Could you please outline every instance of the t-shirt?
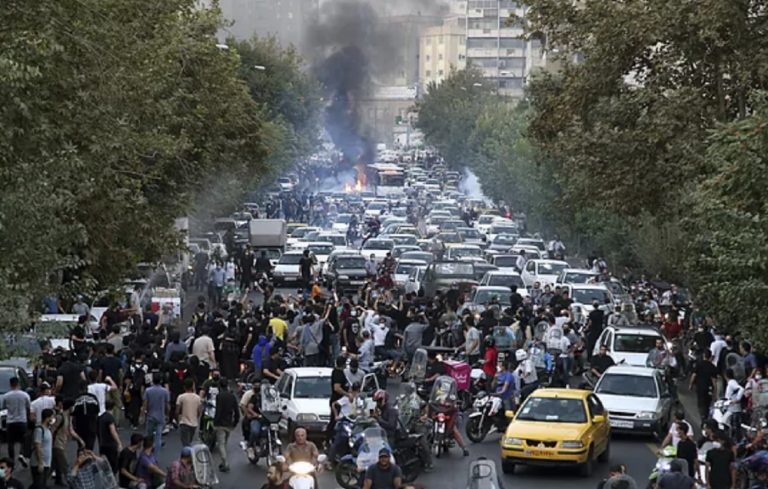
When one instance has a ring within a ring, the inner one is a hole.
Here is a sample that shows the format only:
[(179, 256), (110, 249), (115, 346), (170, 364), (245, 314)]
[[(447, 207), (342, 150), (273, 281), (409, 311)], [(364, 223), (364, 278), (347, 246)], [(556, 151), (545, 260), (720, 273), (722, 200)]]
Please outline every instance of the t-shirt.
[(7, 412), (6, 423), (25, 423), (28, 421), (27, 417), (27, 413), (31, 406), (30, 398), (27, 393), (19, 389), (8, 391), (2, 398), (2, 403)]
[(80, 387), (82, 368), (74, 362), (65, 362), (59, 369), (57, 375), (62, 377), (63, 383), (60, 393), (63, 398), (74, 399), (78, 396)]
[(395, 479), (400, 478), (402, 481), (402, 471), (397, 465), (391, 464), (385, 469), (384, 469), (377, 463), (368, 467), (365, 476), (365, 480), (371, 480), (371, 489), (395, 489)]
[(658, 485), (659, 489), (691, 489), (694, 484), (694, 480), (688, 475), (681, 472), (669, 472), (664, 474), (659, 478)]
[(126, 488), (130, 486), (131, 479), (122, 474), (122, 470), (125, 469), (131, 474), (135, 473), (138, 461), (138, 454), (127, 447), (120, 452), (118, 460), (118, 467), (119, 483), (120, 487)]
[(176, 402), (176, 406), (181, 408), (181, 412), (178, 419), (178, 423), (193, 427), (198, 427), (198, 420), (199, 410), (202, 402), (199, 396), (194, 393), (184, 393), (179, 395)]
[(699, 395), (704, 395), (711, 392), (713, 385), (712, 380), (718, 377), (718, 371), (715, 365), (711, 362), (702, 359), (701, 361), (697, 362), (694, 372), (696, 376), (695, 382), (696, 386), (696, 390)]
[(332, 372), (331, 381), (331, 389), (330, 402), (331, 404), (338, 400), (342, 395), (335, 392), (334, 387), (336, 384), (340, 384), (341, 388), (346, 391), (348, 391), (349, 387), (346, 376), (343, 370), (336, 368), (334, 368)]
[(707, 452), (706, 461), (710, 466), (710, 484), (713, 489), (729, 489), (732, 487), (731, 472), (731, 465), (734, 461), (733, 451), (722, 448), (713, 448)]
[[(512, 397), (516, 390), (516, 380), (514, 372), (505, 371), (507, 372), (502, 372), (497, 375), (497, 392), (503, 400), (508, 399)], [(507, 382), (509, 383), (507, 390), (503, 391), (502, 390)]]
[(404, 331), (404, 348), (407, 353), (412, 353), (422, 346), (422, 340), (424, 331), (427, 329), (427, 325), (422, 323), (414, 322), (407, 326)]
[(677, 445), (677, 458), (683, 459), (688, 462), (688, 475), (691, 477), (695, 477), (695, 463), (698, 454), (696, 444), (690, 437), (685, 440), (680, 440)]
[(144, 400), (147, 401), (147, 419), (165, 422), (166, 406), (170, 401), (170, 395), (167, 389), (159, 385), (154, 385), (147, 389), (144, 394)]
[[(466, 352), (468, 356), (474, 355), (478, 355), (480, 352), (480, 332), (476, 327), (472, 326), (467, 330), (465, 347), (469, 348)], [(474, 343), (474, 347), (470, 348)]]
[(100, 363), (100, 367), (103, 371), (105, 378), (110, 377), (115, 383), (119, 384), (120, 380), (120, 374), (122, 366), (122, 363), (120, 359), (114, 356), (105, 356)]
[[(680, 440), (680, 438), (677, 432), (677, 423), (671, 423), (668, 433), (672, 435), (672, 445), (677, 447)], [(682, 421), (687, 427), (687, 434), (689, 438), (694, 436), (694, 434), (691, 425), (686, 421)]]
[[(42, 467), (51, 467), (53, 437), (51, 431), (46, 426), (38, 426), (40, 427), (35, 427), (33, 437), (35, 445), (41, 444), (42, 448)], [(38, 468), (41, 464), (41, 460), (39, 459), (37, 450), (33, 448), (31, 465)]]
[(31, 403), (31, 412), (34, 413), (36, 425), (40, 425), (42, 418), (42, 411), (45, 409), (54, 409), (55, 405), (55, 397), (51, 396), (40, 396)]
[(599, 372), (604, 373), (607, 369), (615, 364), (614, 360), (608, 355), (602, 355), (598, 354), (593, 356), (590, 362), (591, 367), (599, 371)]
[(274, 336), (278, 338), (282, 341), (286, 341), (286, 334), (288, 327), (286, 322), (281, 318), (277, 317), (273, 317), (269, 322), (269, 327), (272, 329)]
[(112, 435), (110, 427), (115, 424), (115, 420), (111, 412), (106, 411), (100, 415), (98, 419), (98, 432), (99, 446), (105, 448), (116, 448), (117, 444)]
[(193, 344), (192, 349), (192, 355), (196, 356), (201, 362), (205, 362), (211, 364), (215, 359), (211, 357), (209, 352), (214, 351), (214, 344), (212, 339), (208, 335), (203, 335), (196, 339)]
[(151, 487), (155, 486), (154, 482), (155, 478), (149, 467), (152, 465), (157, 465), (158, 462), (155, 453), (148, 454), (144, 451), (142, 451), (139, 456), (135, 473), (137, 477), (141, 478), (144, 481)]
[(99, 408), (99, 415), (105, 412), (106, 409), (105, 406), (107, 392), (109, 391), (110, 387), (109, 385), (102, 383), (94, 383), (89, 385), (88, 386), (88, 392), (94, 396), (98, 400)]
[(300, 272), (303, 278), (308, 279), (311, 274), (313, 262), (311, 258), (307, 257), (302, 257), (299, 262)]

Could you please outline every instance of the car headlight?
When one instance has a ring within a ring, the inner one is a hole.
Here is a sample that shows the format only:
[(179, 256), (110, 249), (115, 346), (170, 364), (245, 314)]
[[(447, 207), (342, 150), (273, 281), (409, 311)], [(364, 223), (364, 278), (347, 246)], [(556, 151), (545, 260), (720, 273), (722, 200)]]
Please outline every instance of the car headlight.
[(504, 439), (504, 445), (513, 446), (522, 446), (523, 442), (523, 440), (518, 438), (508, 437)]
[(583, 448), (583, 442), (578, 440), (567, 440), (569, 441), (565, 441), (561, 442), (562, 448), (573, 449), (579, 448)]
[(319, 417), (317, 414), (311, 413), (300, 413), (297, 417), (297, 422), (301, 423), (304, 422), (314, 422), (319, 421)]
[(654, 419), (658, 416), (655, 412), (647, 411), (642, 411), (638, 413), (637, 413), (636, 417), (639, 419)]
[(348, 280), (350, 277), (347, 275), (339, 275), (337, 278), (340, 280)]

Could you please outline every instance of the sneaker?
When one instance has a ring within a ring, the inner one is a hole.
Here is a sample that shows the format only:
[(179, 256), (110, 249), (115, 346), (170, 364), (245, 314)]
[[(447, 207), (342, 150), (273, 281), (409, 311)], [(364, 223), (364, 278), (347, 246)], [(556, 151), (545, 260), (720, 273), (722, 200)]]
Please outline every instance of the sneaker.
[(24, 456), (20, 454), (18, 457), (19, 462), (21, 463), (24, 468), (28, 468), (29, 467), (29, 463), (28, 459)]
[(465, 457), (469, 456), (469, 451), (467, 449), (463, 449), (463, 456)]

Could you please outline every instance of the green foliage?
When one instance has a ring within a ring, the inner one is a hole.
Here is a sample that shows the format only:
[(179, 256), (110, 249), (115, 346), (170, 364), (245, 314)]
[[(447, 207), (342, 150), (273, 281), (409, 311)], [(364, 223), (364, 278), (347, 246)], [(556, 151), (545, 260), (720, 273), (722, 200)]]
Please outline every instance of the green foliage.
[(267, 113), (253, 102), (244, 83), (238, 77), (239, 60), (235, 52), (223, 52), (215, 46), (215, 34), (222, 22), (218, 9), (201, 9), (195, 0), (139, 1), (101, 0), (63, 0), (59, 2), (6, 2), (0, 12), (0, 45), (0, 200), (0, 323), (5, 327), (23, 323), (46, 293), (101, 289), (118, 282), (140, 260), (156, 260), (174, 248), (179, 240), (173, 229), (173, 218), (186, 214), (193, 194), (208, 175), (224, 172), (235, 174), (260, 174), (266, 170), (265, 161), (274, 145)]

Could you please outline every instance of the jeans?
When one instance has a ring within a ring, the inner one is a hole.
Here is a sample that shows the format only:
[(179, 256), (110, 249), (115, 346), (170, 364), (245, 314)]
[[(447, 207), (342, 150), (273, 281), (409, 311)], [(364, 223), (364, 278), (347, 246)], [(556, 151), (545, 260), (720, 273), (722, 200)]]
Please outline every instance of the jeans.
[(155, 454), (158, 455), (162, 446), (162, 435), (164, 428), (165, 423), (164, 420), (159, 420), (148, 418), (146, 422), (146, 436), (154, 435), (155, 441), (155, 447), (154, 445)]
[(181, 443), (183, 447), (191, 446), (194, 439), (194, 437), (197, 427), (187, 425), (183, 424), (179, 424), (180, 435)]
[(56, 472), (56, 483), (60, 485), (65, 485), (64, 482), (70, 469), (65, 450), (60, 448), (52, 448), (52, 467)]
[(31, 467), (32, 477), (32, 487), (35, 489), (46, 489), (49, 476), (51, 471), (50, 467), (44, 467), (43, 471), (39, 471), (37, 466)]
[(332, 358), (333, 358), (332, 362), (335, 362), (335, 360), (340, 354), (340, 341), (338, 333), (333, 333), (330, 339)]
[(16, 458), (15, 446), (17, 443), (20, 445), (23, 453), (23, 447), (27, 430), (27, 422), (14, 422), (12, 423), (7, 423), (6, 433), (8, 445), (8, 452), (9, 458), (15, 462)]
[(251, 419), (249, 427), (250, 431), (249, 440), (250, 444), (255, 447), (256, 446), (261, 434), (261, 424), (260, 420), (256, 419)]
[(221, 465), (228, 468), (229, 467), (228, 460), (227, 446), (230, 434), (233, 429), (226, 427), (220, 427), (215, 427), (216, 439), (216, 450), (221, 458)]

